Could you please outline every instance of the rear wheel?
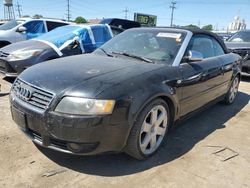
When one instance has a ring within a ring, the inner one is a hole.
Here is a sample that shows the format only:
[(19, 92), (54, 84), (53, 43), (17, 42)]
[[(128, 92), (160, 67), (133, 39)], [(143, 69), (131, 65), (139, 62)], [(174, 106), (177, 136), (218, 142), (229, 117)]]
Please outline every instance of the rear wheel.
[(133, 157), (141, 160), (151, 156), (156, 152), (162, 143), (164, 139), (168, 129), (170, 117), (169, 116), (169, 108), (167, 104), (164, 100), (158, 99), (148, 104), (140, 113), (136, 122), (133, 127), (129, 136), (126, 148), (126, 152)]
[(238, 93), (238, 91), (240, 80), (238, 76), (236, 76), (233, 80), (232, 82), (229, 90), (225, 97), (224, 102), (226, 104), (232, 104), (234, 102), (236, 97)]

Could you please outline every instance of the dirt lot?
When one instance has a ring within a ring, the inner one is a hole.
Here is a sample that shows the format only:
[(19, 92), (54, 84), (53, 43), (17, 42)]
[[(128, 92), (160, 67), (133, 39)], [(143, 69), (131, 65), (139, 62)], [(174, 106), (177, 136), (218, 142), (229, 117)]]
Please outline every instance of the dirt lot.
[(7, 94), (10, 88), (11, 84), (0, 77), (0, 82), (2, 86), (2, 91), (0, 97), (0, 187), (82, 187), (86, 188), (91, 187), (100, 188), (111, 187), (158, 187), (224, 187), (241, 188), (250, 187), (250, 79), (243, 80), (240, 86), (240, 92), (236, 101), (233, 105), (229, 106), (218, 104), (212, 107), (193, 118), (183, 123), (169, 134), (167, 141), (159, 152), (153, 157), (146, 161), (141, 162), (135, 160), (124, 154), (93, 156), (85, 157), (68, 155), (36, 147), (17, 127), (11, 118), (8, 96)]

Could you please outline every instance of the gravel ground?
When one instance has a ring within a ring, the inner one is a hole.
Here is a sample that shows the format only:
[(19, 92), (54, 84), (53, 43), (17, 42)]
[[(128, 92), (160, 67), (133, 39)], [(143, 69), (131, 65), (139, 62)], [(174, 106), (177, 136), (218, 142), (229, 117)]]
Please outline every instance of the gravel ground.
[(181, 124), (168, 135), (167, 141), (156, 155), (145, 161), (137, 161), (124, 154), (92, 156), (73, 156), (41, 148), (36, 146), (17, 128), (16, 124), (12, 121), (9, 106), (8, 92), (11, 86), (10, 80), (6, 81), (0, 75), (0, 82), (2, 90), (0, 97), (0, 187), (83, 187), (108, 188), (117, 187), (121, 188), (134, 187), (155, 187), (159, 188), (164, 187), (196, 187), (241, 188), (250, 187), (250, 78), (242, 81), (240, 85), (240, 92), (234, 104), (230, 106), (218, 104)]

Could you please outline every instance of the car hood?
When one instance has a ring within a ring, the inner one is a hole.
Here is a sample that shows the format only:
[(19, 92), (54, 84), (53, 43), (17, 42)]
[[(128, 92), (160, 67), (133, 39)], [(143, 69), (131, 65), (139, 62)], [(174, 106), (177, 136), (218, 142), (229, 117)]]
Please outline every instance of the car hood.
[(0, 35), (2, 35), (8, 32), (10, 30), (0, 30)]
[[(106, 56), (91, 54), (83, 54), (85, 55), (80, 55), (62, 58), (49, 61), (33, 66), (23, 72), (23, 73), (18, 77), (24, 81), (40, 88), (51, 92), (58, 95), (62, 93), (68, 95), (79, 95), (87, 97), (93, 97), (97, 95), (106, 85), (110, 86), (110, 85), (119, 83), (121, 80), (125, 80), (137, 75), (154, 70), (160, 68), (165, 65), (153, 64), (127, 58), (125, 59), (108, 57)], [(124, 75), (124, 72), (126, 72), (126, 76), (118, 76), (120, 75)], [(84, 91), (80, 90), (79, 92), (79, 88), (83, 88)]]
[(250, 42), (225, 42), (225, 44), (227, 48), (232, 50), (237, 49), (250, 49)]
[(0, 40), (3, 40), (8, 38), (9, 36), (8, 32), (9, 34), (9, 30), (0, 30)]
[(5, 53), (10, 54), (15, 51), (20, 51), (18, 50), (24, 51), (37, 49), (46, 50), (52, 47), (48, 46), (50, 45), (46, 45), (46, 44), (39, 41), (31, 40), (27, 40), (29, 41), (23, 41), (12, 44), (9, 45), (0, 49), (0, 51), (1, 51)]

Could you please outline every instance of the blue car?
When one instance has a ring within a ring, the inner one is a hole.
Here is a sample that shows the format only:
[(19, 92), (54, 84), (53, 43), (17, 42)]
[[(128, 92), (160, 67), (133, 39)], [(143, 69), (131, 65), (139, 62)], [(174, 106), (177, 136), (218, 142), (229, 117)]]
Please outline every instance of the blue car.
[(8, 77), (15, 77), (19, 74), (24, 70), (31, 66), (41, 62), (57, 58), (87, 53), (91, 53), (113, 37), (113, 35), (110, 26), (105, 24), (87, 25), (79, 25), (73, 24), (57, 28), (37, 38), (12, 44), (0, 49), (0, 72), (4, 73)]

